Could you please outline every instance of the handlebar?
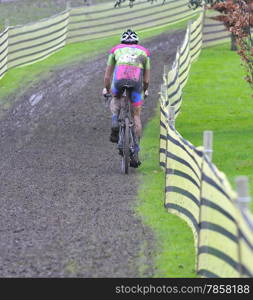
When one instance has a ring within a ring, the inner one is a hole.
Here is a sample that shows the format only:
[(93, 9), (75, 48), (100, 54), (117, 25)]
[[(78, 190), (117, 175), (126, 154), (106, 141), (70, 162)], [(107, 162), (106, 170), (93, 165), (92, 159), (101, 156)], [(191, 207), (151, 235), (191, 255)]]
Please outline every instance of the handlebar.
[(104, 94), (104, 98), (109, 99), (107, 98), (112, 98), (112, 94), (108, 93), (106, 94)]

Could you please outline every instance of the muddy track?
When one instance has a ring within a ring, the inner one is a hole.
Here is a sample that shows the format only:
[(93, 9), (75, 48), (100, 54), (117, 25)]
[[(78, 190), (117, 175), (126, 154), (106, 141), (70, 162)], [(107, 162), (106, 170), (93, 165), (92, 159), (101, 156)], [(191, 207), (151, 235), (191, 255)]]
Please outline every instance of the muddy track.
[[(135, 215), (133, 209), (136, 199), (138, 180), (137, 172), (133, 169), (129, 176), (122, 175), (119, 168), (120, 160), (114, 145), (109, 142), (110, 117), (109, 109), (101, 105), (100, 97), (106, 60), (106, 56), (101, 56), (91, 61), (53, 72), (50, 78), (35, 85), (29, 90), (15, 94), (15, 103), (0, 121), (0, 277), (153, 277), (152, 255), (155, 245), (154, 237)], [(146, 123), (157, 105), (158, 93), (162, 78), (163, 63), (173, 63), (176, 48), (182, 40), (184, 31), (177, 31), (170, 34), (160, 36), (142, 44), (152, 51), (152, 81), (150, 91), (151, 97), (145, 102), (142, 120)], [(140, 264), (146, 264), (146, 271), (142, 274), (138, 273)]]

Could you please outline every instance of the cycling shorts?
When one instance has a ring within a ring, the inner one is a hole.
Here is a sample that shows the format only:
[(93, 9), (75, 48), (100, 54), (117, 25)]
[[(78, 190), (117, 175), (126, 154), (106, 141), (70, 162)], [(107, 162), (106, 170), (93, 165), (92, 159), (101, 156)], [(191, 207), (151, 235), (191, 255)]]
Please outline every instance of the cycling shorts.
[(117, 67), (116, 68), (112, 83), (112, 93), (114, 97), (120, 98), (122, 95), (123, 91), (123, 87), (126, 85), (131, 85), (132, 87), (130, 90), (130, 100), (132, 104), (132, 105), (137, 107), (142, 105), (143, 101), (143, 97), (142, 76), (142, 71), (143, 70), (139, 69), (133, 74), (132, 72), (127, 74), (125, 73), (127, 72), (122, 73), (122, 69)]

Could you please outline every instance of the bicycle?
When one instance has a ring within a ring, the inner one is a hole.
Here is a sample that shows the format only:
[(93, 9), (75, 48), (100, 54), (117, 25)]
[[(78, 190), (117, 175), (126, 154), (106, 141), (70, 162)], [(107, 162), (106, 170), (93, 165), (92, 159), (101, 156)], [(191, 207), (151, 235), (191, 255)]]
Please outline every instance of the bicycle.
[[(122, 157), (121, 162), (121, 172), (128, 175), (130, 163), (133, 168), (137, 168), (140, 164), (138, 157), (138, 153), (135, 150), (137, 142), (135, 131), (135, 127), (134, 122), (132, 118), (131, 109), (130, 94), (133, 87), (132, 85), (127, 84), (122, 87), (122, 94), (120, 111), (118, 120), (119, 122), (119, 134), (118, 147), (119, 153)], [(107, 103), (111, 97), (111, 93), (104, 96), (107, 98)]]
[(138, 152), (135, 151), (137, 142), (135, 131), (135, 126), (134, 122), (132, 118), (131, 107), (130, 97), (131, 89), (134, 87), (131, 85), (123, 85), (123, 91), (121, 103), (121, 107), (119, 115), (119, 138), (118, 145), (119, 153), (122, 157), (121, 164), (121, 169), (123, 173), (128, 174), (129, 166), (131, 163), (131, 166), (136, 168), (140, 165), (138, 157)]

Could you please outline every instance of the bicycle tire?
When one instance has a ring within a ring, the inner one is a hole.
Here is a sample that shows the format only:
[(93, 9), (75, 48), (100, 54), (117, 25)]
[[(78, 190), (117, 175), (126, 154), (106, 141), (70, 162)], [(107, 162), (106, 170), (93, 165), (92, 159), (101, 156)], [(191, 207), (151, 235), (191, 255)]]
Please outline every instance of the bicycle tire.
[(126, 116), (125, 121), (124, 135), (123, 146), (123, 150), (122, 165), (122, 169), (123, 173), (128, 174), (130, 158), (130, 144), (129, 146), (130, 131), (129, 120)]

